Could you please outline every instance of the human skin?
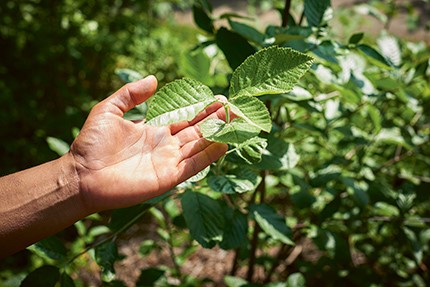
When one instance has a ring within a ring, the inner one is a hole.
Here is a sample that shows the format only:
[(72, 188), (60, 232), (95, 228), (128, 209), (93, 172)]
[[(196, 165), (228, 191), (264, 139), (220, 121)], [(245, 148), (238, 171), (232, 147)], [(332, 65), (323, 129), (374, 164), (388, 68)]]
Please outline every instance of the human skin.
[(221, 103), (214, 103), (192, 121), (179, 123), (163, 127), (150, 126), (141, 121), (131, 121), (123, 119), (124, 113), (146, 100), (155, 92), (157, 85), (155, 77), (149, 76), (144, 79), (128, 84), (95, 106), (91, 111), (79, 135), (72, 144), (69, 152), (56, 160), (0, 178), (0, 258), (10, 255), (41, 239), (54, 234), (93, 213), (105, 210), (131, 206), (162, 194), (200, 171), (222, 156), (227, 150), (227, 145), (208, 141), (200, 135), (198, 124), (206, 118), (225, 119), (225, 111)]

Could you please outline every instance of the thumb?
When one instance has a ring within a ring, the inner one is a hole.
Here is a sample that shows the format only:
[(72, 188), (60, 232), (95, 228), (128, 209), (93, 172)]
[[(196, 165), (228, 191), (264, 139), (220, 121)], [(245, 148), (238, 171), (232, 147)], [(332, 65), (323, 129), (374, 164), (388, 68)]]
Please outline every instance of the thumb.
[(156, 90), (157, 86), (157, 80), (153, 74), (142, 79), (125, 85), (113, 94), (100, 103), (104, 105), (105, 111), (111, 112), (118, 115), (122, 117), (125, 113), (133, 108), (137, 105), (142, 103), (152, 96)]

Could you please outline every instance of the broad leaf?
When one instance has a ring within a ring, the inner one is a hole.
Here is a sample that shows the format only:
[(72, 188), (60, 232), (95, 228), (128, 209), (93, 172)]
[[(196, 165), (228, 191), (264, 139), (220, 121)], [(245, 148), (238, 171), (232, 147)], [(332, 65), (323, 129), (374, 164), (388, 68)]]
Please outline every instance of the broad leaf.
[(209, 69), (210, 71), (210, 61), (209, 57), (205, 54), (203, 49), (196, 49), (192, 51), (188, 51), (180, 56), (180, 71), (183, 76), (191, 78), (199, 81), (207, 85), (212, 85), (213, 79), (210, 74)]
[(193, 16), (194, 20), (198, 27), (207, 32), (211, 34), (212, 34), (214, 30), (213, 21), (210, 17), (206, 12), (202, 5), (193, 5), (192, 10), (193, 8)]
[(308, 22), (309, 25), (315, 27), (320, 25), (324, 17), (324, 15), (327, 9), (330, 5), (330, 0), (305, 0), (304, 3), (304, 13)]
[(243, 23), (238, 22), (230, 20), (229, 18), (229, 23), (232, 29), (232, 30), (241, 35), (247, 39), (257, 44), (262, 45), (264, 44), (265, 35), (260, 32), (254, 28), (250, 26)]
[(264, 103), (257, 99), (253, 97), (242, 96), (234, 98), (229, 102), (229, 106), (234, 114), (235, 114), (244, 120), (248, 123), (263, 131), (270, 132), (272, 125), (272, 121), (269, 112)]
[(391, 68), (391, 63), (387, 61), (388, 60), (377, 51), (377, 50), (370, 46), (365, 44), (361, 44), (357, 45), (357, 48), (365, 54), (371, 62), (383, 68)]
[(285, 218), (279, 215), (269, 206), (265, 204), (259, 204), (250, 206), (250, 213), (255, 219), (264, 232), (270, 236), (274, 239), (278, 240), (286, 244), (294, 245), (292, 238), (292, 233), (291, 229), (287, 226), (285, 222)]
[(75, 284), (73, 280), (67, 273), (63, 272), (61, 275), (60, 280), (60, 287), (75, 287)]
[(45, 265), (33, 271), (21, 282), (20, 287), (54, 287), (58, 281), (60, 276), (60, 273), (58, 268), (53, 266), (47, 265)]
[(247, 168), (232, 170), (232, 174), (224, 175), (213, 175), (208, 177), (207, 181), (212, 190), (218, 192), (230, 194), (247, 192), (255, 190), (256, 186), (257, 186), (261, 179), (256, 173), (251, 170)]
[(236, 149), (236, 153), (244, 160), (249, 164), (260, 162), (262, 158), (262, 154), (265, 149), (266, 149), (267, 145), (267, 139), (258, 137), (254, 137), (240, 144), (235, 145)]
[(223, 52), (229, 64), (232, 69), (236, 69), (247, 57), (255, 53), (255, 49), (245, 38), (238, 34), (234, 32), (230, 31), (223, 27), (224, 28), (219, 29), (216, 35), (216, 42), (218, 46)]
[(224, 211), (225, 221), (229, 223), (225, 225), (225, 229), (223, 235), (223, 239), (221, 243), (220, 242), (220, 247), (226, 250), (238, 248), (243, 245), (247, 243), (247, 238), (248, 226), (247, 217), (238, 210), (234, 210), (226, 205)]
[(151, 97), (151, 101), (148, 110), (146, 119), (148, 124), (156, 126), (163, 126), (178, 122), (192, 120), (200, 112), (204, 110), (207, 106), (216, 101), (216, 99), (210, 89), (206, 86), (195, 80), (184, 78), (170, 83), (161, 88), (155, 95)]
[(222, 238), (225, 221), (223, 214), (223, 209), (219, 202), (210, 197), (197, 192), (193, 192), (188, 190), (183, 195), (181, 199), (183, 214), (187, 225), (193, 238), (205, 248), (212, 248), (216, 243), (221, 241)]
[(240, 118), (236, 118), (228, 124), (223, 121), (218, 119), (209, 119), (203, 122), (200, 126), (200, 130), (203, 136), (207, 139), (212, 141), (225, 143), (230, 144), (239, 144), (258, 135), (261, 130), (249, 124), (246, 121)]
[(155, 286), (155, 284), (158, 280), (164, 276), (165, 272), (165, 270), (149, 267), (151, 268), (142, 269), (139, 277), (136, 283), (136, 286), (143, 287), (150, 287)]
[(46, 238), (28, 247), (28, 249), (37, 254), (43, 258), (47, 258), (56, 260), (60, 260), (65, 259), (65, 258), (67, 254), (67, 250), (62, 241), (56, 237), (55, 236), (51, 236), (51, 237)]
[(117, 246), (114, 241), (109, 241), (97, 246), (95, 249), (95, 259), (97, 263), (101, 268), (102, 274), (102, 280), (105, 282), (109, 282), (113, 280), (115, 276), (114, 262), (119, 259), (118, 251)]
[(231, 98), (239, 97), (243, 95), (250, 96), (260, 96), (266, 94), (280, 94), (289, 92), (297, 82), (305, 73), (309, 69), (312, 62), (312, 58), (304, 54), (288, 48), (271, 47), (261, 50), (248, 58), (233, 72), (229, 93)]

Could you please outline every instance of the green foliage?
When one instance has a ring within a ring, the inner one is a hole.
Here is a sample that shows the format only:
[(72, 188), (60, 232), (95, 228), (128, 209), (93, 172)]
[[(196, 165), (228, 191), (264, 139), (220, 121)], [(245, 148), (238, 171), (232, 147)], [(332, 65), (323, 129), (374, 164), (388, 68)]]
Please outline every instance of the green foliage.
[[(166, 195), (140, 205), (111, 212), (109, 224), (99, 214), (76, 223), (72, 230), (79, 235), (71, 240), (60, 234), (58, 238), (45, 239), (29, 248), (34, 262), (25, 282), (51, 271), (54, 276), (52, 282), (70, 286), (71, 278), (83, 286), (77, 275), (87, 262), (98, 263), (106, 286), (123, 286), (123, 282), (114, 280), (115, 262), (122, 260), (116, 239), (126, 230), (139, 229), (145, 218), (153, 218), (155, 236), (150, 233), (142, 239), (139, 256), (161, 256), (167, 247), (171, 263), (142, 269), (134, 284), (138, 286), (179, 286), (199, 286), (214, 284), (209, 273), (198, 278), (185, 272), (185, 262), (192, 256), (195, 261), (200, 248), (221, 248), (234, 254), (221, 284), (233, 286), (426, 286), (430, 279), (427, 270), (430, 265), (429, 199), (430, 175), (429, 114), (430, 102), (430, 49), (424, 44), (406, 42), (384, 32), (374, 40), (354, 26), (355, 22), (341, 22), (353, 32), (334, 38), (329, 17), (338, 17), (328, 1), (293, 2), (287, 27), (272, 25), (263, 30), (254, 26), (247, 17), (230, 14), (214, 17), (209, 1), (197, 1), (193, 9), (198, 28), (206, 37), (188, 52), (176, 54), (181, 66), (178, 77), (185, 77), (161, 88), (150, 103), (147, 115), (145, 106), (134, 113), (158, 126), (190, 119), (216, 99), (213, 94), (222, 93), (229, 97), (224, 106), (239, 116), (232, 119), (206, 121), (199, 127), (206, 138), (230, 144), (225, 157)], [(390, 5), (378, 9), (380, 1), (370, 1), (359, 8), (385, 21), (394, 13)], [(125, 82), (139, 76), (133, 70), (144, 71), (129, 63), (116, 72)], [(50, 140), (52, 149), (61, 153), (63, 145)], [(268, 1), (258, 1), (261, 6), (277, 1)], [(170, 75), (163, 79), (169, 83)]]

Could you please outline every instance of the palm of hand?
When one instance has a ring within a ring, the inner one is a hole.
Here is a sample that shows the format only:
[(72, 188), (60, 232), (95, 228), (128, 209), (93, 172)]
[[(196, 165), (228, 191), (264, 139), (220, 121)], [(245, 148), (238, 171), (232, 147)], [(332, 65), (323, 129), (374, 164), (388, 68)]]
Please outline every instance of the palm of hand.
[(225, 145), (210, 142), (201, 137), (195, 124), (206, 117), (223, 117), (223, 108), (217, 104), (213, 105), (192, 122), (178, 124), (166, 127), (155, 127), (147, 125), (142, 122), (134, 122), (123, 119), (123, 109), (112, 109), (108, 98), (93, 109), (79, 135), (71, 147), (71, 151), (77, 163), (77, 168), (84, 200), (90, 210), (98, 210), (123, 207), (138, 203), (161, 194), (190, 177), (224, 154), (227, 148)]

